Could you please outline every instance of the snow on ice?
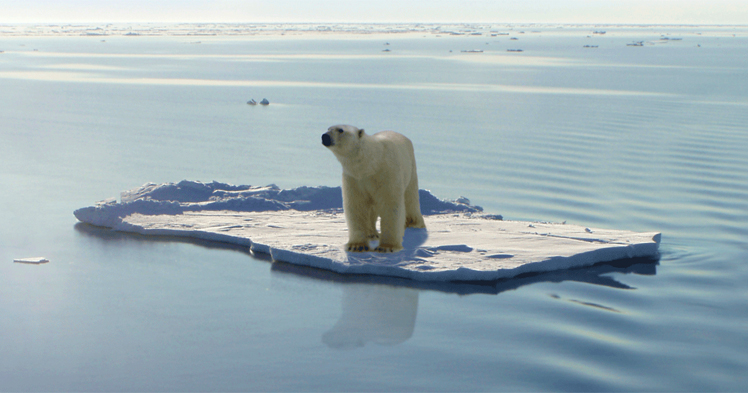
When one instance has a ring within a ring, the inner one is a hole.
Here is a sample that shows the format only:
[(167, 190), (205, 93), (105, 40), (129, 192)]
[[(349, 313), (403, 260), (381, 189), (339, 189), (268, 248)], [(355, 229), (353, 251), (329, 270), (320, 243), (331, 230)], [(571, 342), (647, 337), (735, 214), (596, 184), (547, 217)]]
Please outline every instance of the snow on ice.
[(237, 186), (214, 182), (206, 183), (186, 180), (178, 183), (148, 184), (136, 189), (123, 192), (119, 204), (114, 198), (74, 211), (80, 221), (121, 231), (152, 235), (182, 236), (245, 245), (253, 251), (270, 254), (274, 260), (350, 274), (369, 274), (401, 277), (424, 281), (479, 281), (513, 277), (520, 274), (588, 266), (596, 263), (636, 257), (657, 257), (661, 233), (654, 232), (640, 233), (626, 231), (589, 228), (582, 226), (537, 222), (504, 221), (500, 215), (484, 214), (479, 206), (474, 206), (464, 197), (452, 201), (442, 200), (425, 190), (420, 190), (421, 208), (428, 229), (406, 229), (403, 245), (405, 250), (391, 254), (346, 252), (343, 247), (347, 240), (347, 230), (342, 209), (341, 187), (301, 187), (293, 189), (281, 189), (274, 185), (263, 187)]

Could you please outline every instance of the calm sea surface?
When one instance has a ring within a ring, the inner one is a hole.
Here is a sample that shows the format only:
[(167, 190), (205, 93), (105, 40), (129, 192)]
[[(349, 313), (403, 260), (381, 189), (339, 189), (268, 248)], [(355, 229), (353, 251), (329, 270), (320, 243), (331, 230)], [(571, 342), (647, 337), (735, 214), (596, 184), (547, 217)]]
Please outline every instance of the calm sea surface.
[[(359, 35), (240, 37), (0, 37), (0, 305), (0, 391), (274, 391), (746, 391), (748, 379), (748, 28), (628, 28), (593, 35), (591, 29), (548, 29), (505, 36)], [(319, 141), (328, 125), (349, 123), (373, 132), (389, 128), (407, 134), (415, 144), (420, 185), (442, 198), (462, 197), (508, 219), (548, 220), (598, 227), (663, 232), (660, 261), (629, 261), (483, 284), (461, 283), (432, 285), (395, 279), (345, 276), (277, 263), (228, 245), (129, 235), (77, 224), (72, 211), (148, 182), (195, 180), (284, 187), (340, 184), (340, 165)], [(13, 263), (14, 258), (45, 256), (52, 262), (38, 266)], [(271, 100), (269, 107), (245, 105), (250, 98)]]

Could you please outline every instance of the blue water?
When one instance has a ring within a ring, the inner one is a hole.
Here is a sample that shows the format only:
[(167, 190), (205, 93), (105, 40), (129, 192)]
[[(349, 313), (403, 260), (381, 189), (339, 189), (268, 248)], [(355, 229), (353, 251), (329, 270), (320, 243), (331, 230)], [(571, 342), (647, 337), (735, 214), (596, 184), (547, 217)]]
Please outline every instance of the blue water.
[[(418, 35), (222, 37), (0, 37), (0, 289), (0, 391), (487, 391), (745, 391), (748, 384), (748, 288), (748, 29), (649, 28), (609, 29), (607, 35), (588, 37), (590, 30), (554, 29), (512, 35), (520, 38)], [(363, 276), (352, 277), (276, 263), (233, 246), (168, 238), (145, 238), (77, 224), (72, 211), (148, 182), (196, 180), (285, 187), (340, 184), (340, 165), (319, 142), (328, 125), (350, 123), (372, 132), (390, 128), (408, 135), (415, 144), (420, 185), (442, 198), (464, 197), (507, 219), (545, 220), (608, 228), (663, 232), (660, 260), (634, 260), (488, 283), (431, 284)], [(38, 266), (13, 263), (14, 258), (45, 256), (52, 262)], [(244, 102), (267, 97), (272, 105), (251, 107)], [(645, 40), (644, 47), (626, 47), (626, 43)], [(662, 33), (683, 40), (663, 42)], [(460, 53), (465, 49), (483, 49), (481, 54)]]

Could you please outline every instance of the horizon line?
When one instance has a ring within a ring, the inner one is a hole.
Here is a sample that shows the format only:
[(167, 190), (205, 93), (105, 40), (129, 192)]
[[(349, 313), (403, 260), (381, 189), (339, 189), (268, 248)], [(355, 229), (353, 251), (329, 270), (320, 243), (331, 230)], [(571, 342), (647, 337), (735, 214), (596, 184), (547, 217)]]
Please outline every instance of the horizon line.
[(389, 25), (514, 25), (541, 25), (556, 26), (560, 25), (575, 26), (586, 26), (590, 25), (603, 26), (679, 26), (698, 27), (702, 26), (725, 27), (748, 27), (748, 23), (743, 24), (725, 23), (644, 23), (622, 22), (557, 22), (499, 21), (490, 22), (472, 21), (446, 21), (418, 22), (414, 21), (404, 22), (389, 21), (373, 22), (347, 22), (325, 21), (246, 21), (242, 22), (230, 21), (185, 21), (181, 22), (173, 21), (109, 21), (101, 20), (99, 21), (43, 21), (21, 22), (0, 22), (0, 26), (21, 25), (60, 25), (81, 24), (85, 25), (96, 24), (124, 25), (131, 24), (167, 24), (171, 25), (186, 24), (212, 24), (235, 25), (259, 24), (272, 25)]

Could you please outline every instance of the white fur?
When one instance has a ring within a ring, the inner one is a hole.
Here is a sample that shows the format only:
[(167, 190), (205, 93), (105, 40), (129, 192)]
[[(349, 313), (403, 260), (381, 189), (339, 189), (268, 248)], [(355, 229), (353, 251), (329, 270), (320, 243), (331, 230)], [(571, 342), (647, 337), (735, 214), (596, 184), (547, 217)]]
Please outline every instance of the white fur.
[[(344, 210), (349, 233), (348, 251), (370, 251), (369, 241), (379, 238), (379, 245), (372, 251), (385, 252), (393, 252), (401, 250), (405, 227), (426, 228), (420, 210), (415, 156), (412, 144), (407, 137), (392, 131), (383, 131), (369, 136), (364, 130), (348, 125), (337, 125), (329, 128), (323, 136), (323, 142), (335, 155), (342, 165), (343, 171), (342, 185)], [(381, 218), (381, 236), (377, 233), (376, 226), (377, 218)]]

